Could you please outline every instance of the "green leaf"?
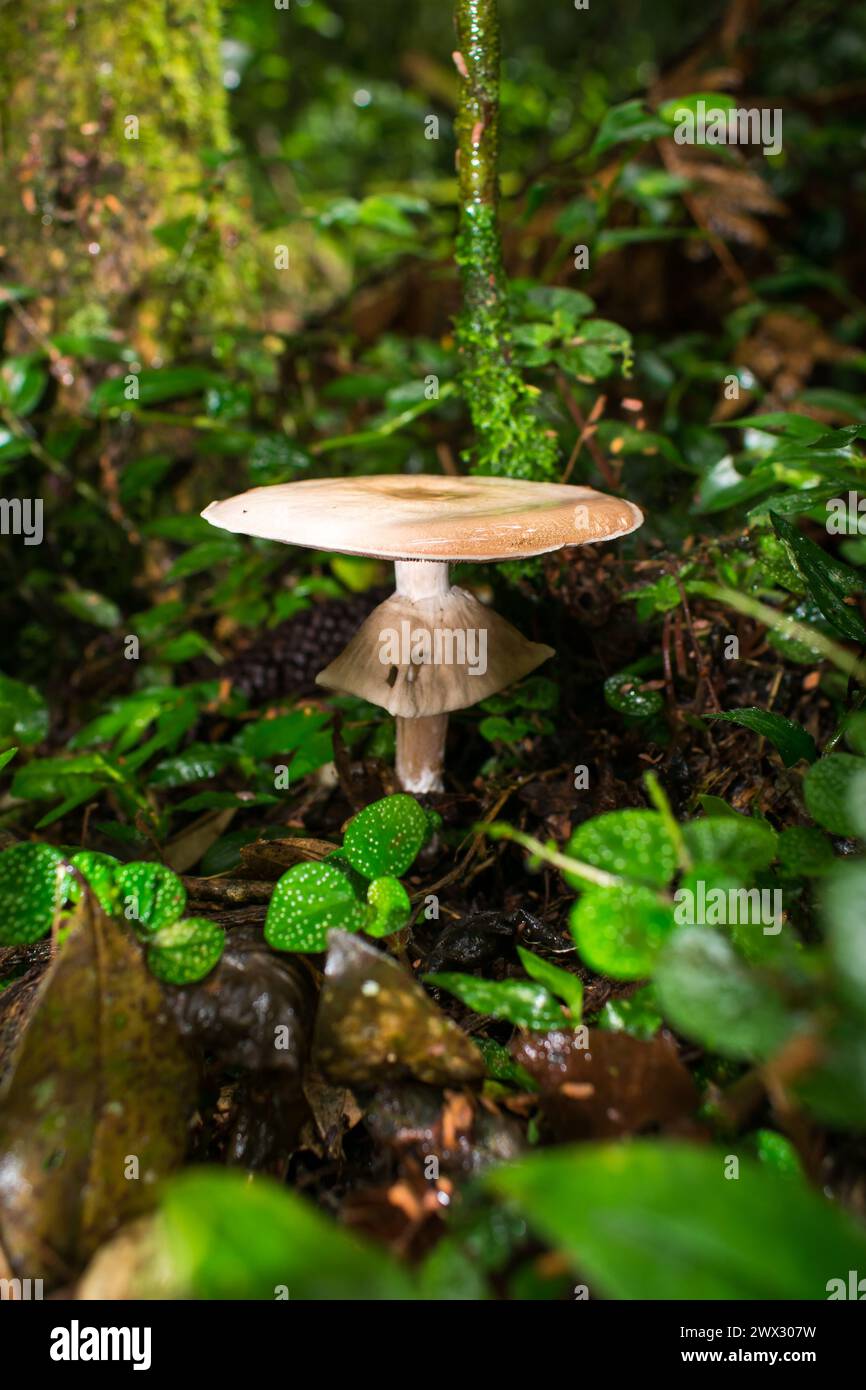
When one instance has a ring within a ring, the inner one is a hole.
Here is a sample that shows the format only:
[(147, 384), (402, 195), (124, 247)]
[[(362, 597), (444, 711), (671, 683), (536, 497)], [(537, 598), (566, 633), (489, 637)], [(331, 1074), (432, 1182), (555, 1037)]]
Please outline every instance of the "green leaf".
[(137, 376), (138, 390), (137, 399), (129, 400), (126, 395), (127, 385), (125, 375), (112, 378), (101, 383), (91, 394), (88, 408), (92, 413), (111, 408), (134, 410), (141, 405), (150, 405), (201, 394), (210, 386), (219, 385), (222, 379), (212, 371), (194, 366), (142, 370)]
[(660, 691), (643, 689), (638, 678), (630, 673), (621, 672), (608, 677), (604, 683), (604, 697), (609, 706), (619, 713), (638, 719), (646, 719), (659, 714), (663, 710), (664, 704)]
[(161, 928), (149, 941), (147, 952), (147, 964), (152, 974), (164, 983), (180, 986), (196, 982), (205, 978), (220, 960), (225, 944), (225, 932), (217, 923), (203, 918), (189, 918)]
[(180, 556), (172, 565), (164, 576), (163, 583), (171, 583), (181, 578), (186, 578), (205, 571), (210, 571), (216, 566), (237, 557), (240, 552), (237, 543), (232, 540), (205, 540), (194, 545)]
[(734, 723), (770, 740), (781, 755), (786, 768), (802, 760), (813, 762), (818, 758), (818, 751), (812, 736), (798, 724), (780, 715), (754, 707), (749, 707), (710, 715), (706, 717)]
[(736, 107), (735, 99), (728, 93), (712, 92), (701, 92), (680, 96), (675, 96), (660, 104), (657, 110), (657, 116), (669, 126), (676, 126), (681, 121), (683, 113), (689, 113), (696, 121), (699, 117), (699, 104), (702, 104), (705, 113), (719, 111), (726, 112)]
[(445, 989), (454, 995), (475, 1012), (506, 1020), (518, 1026), (537, 1031), (547, 1031), (565, 1026), (567, 1021), (560, 1006), (546, 988), (538, 984), (515, 980), (491, 981), (456, 972), (439, 972), (425, 975), (425, 982)]
[(28, 843), (14, 846), (0, 854), (0, 945), (7, 946), (33, 943), (50, 932), (67, 892), (69, 869), (64, 857), (57, 849), (45, 844)]
[(17, 753), (19, 751), (17, 747), (11, 747), (0, 754), (0, 771), (2, 771), (11, 761)]
[(202, 655), (206, 656), (212, 661), (219, 664), (223, 660), (218, 650), (199, 631), (189, 630), (159, 643), (155, 657), (159, 662), (174, 665), (189, 662)]
[(606, 888), (594, 888), (585, 892), (571, 910), (570, 927), (582, 959), (593, 970), (621, 980), (642, 979), (650, 974), (657, 957), (667, 938), (674, 929), (672, 908), (661, 901), (650, 888), (635, 883)]
[(290, 776), (295, 782), (308, 775), (333, 760), (333, 737), (331, 729), (321, 729), (312, 733), (292, 755), (290, 765)]
[[(572, 834), (565, 851), (568, 856), (618, 875), (661, 886), (670, 882), (676, 871), (677, 863), (676, 852), (660, 814), (654, 811), (626, 809), (603, 814), (585, 822)], [(572, 887), (579, 889), (584, 885), (582, 880), (566, 872), (564, 876)]]
[(836, 863), (832, 845), (825, 834), (815, 827), (791, 826), (780, 832), (778, 843), (778, 858), (782, 871), (793, 876), (822, 876)]
[(822, 758), (810, 767), (804, 780), (804, 795), (806, 806), (814, 820), (831, 833), (842, 836), (864, 836), (864, 823), (866, 819), (866, 785), (861, 775), (866, 769), (866, 761), (850, 753), (833, 753)]
[[(778, 627), (766, 633), (768, 642), (788, 660), (800, 664), (813, 666), (825, 659), (825, 653), (812, 643), (789, 634), (784, 617), (780, 617)], [(806, 600), (789, 615), (792, 620), (819, 634), (830, 635), (830, 628), (811, 600)]]
[(249, 809), (254, 807), (278, 804), (279, 797), (266, 793), (204, 791), (184, 799), (173, 808), (178, 811), (191, 812), (207, 810), (233, 808), (239, 810)]
[(742, 814), (737, 811), (721, 798), (710, 794), (701, 794), (698, 799), (701, 806), (709, 818), (721, 817), (738, 818)]
[(678, 1032), (727, 1058), (765, 1059), (790, 1035), (794, 1022), (777, 993), (763, 977), (749, 969), (722, 935), (708, 927), (688, 927), (678, 931), (659, 960), (655, 975), (657, 997), (664, 1016)]
[(663, 1021), (658, 1009), (654, 989), (649, 984), (627, 997), (615, 997), (608, 1000), (598, 1017), (598, 1026), (611, 1031), (624, 1032), (641, 1040), (648, 1040), (655, 1036), (661, 1026)]
[(532, 285), (520, 298), (521, 306), (535, 316), (541, 316), (546, 319), (557, 315), (571, 323), (575, 323), (593, 311), (595, 307), (594, 301), (583, 292), (560, 286), (546, 286)]
[(663, 120), (647, 111), (642, 101), (635, 99), (607, 109), (590, 151), (591, 157), (597, 157), (615, 145), (626, 142), (638, 141), (643, 143), (670, 134), (669, 127)]
[(269, 434), (258, 437), (251, 450), (247, 462), (250, 479), (254, 486), (272, 485), (293, 480), (297, 472), (309, 468), (311, 460), (310, 455), (295, 446), (283, 434)]
[(866, 930), (864, 926), (864, 905), (866, 901), (866, 861), (840, 865), (826, 884), (823, 899), (824, 918), (830, 955), (843, 997), (856, 1012), (866, 1019)]
[(808, 416), (791, 412), (768, 412), (757, 415), (742, 417), (733, 420), (717, 422), (715, 428), (720, 429), (755, 429), (779, 434), (792, 439), (808, 443), (815, 442), (822, 434), (825, 427), (821, 424)]
[(588, 1279), (592, 1293), (623, 1300), (826, 1299), (828, 1282), (866, 1265), (866, 1235), (849, 1215), (792, 1175), (781, 1182), (777, 1174), (746, 1156), (739, 1156), (739, 1178), (727, 1180), (728, 1156), (724, 1150), (653, 1139), (620, 1144), (586, 1144), (543, 1151), (495, 1171), (484, 1180), (490, 1188), (516, 1204), (536, 1231), (573, 1261), (574, 1269)]
[(413, 1288), (408, 1275), (380, 1247), (362, 1242), (283, 1185), (259, 1174), (253, 1182), (239, 1170), (211, 1167), (187, 1171), (170, 1181), (164, 1189), (161, 1218), (166, 1234), (167, 1249), (179, 1283), (190, 1297), (212, 1300), (253, 1299), (273, 1302), (283, 1289), (292, 1301), (392, 1300), (413, 1298)]
[(49, 380), (49, 375), (38, 359), (31, 356), (7, 357), (0, 371), (0, 403), (10, 409), (16, 416), (25, 417), (31, 413), (39, 403)]
[(484, 718), (479, 725), (479, 732), (484, 739), (491, 743), (499, 741), (509, 745), (515, 745), (526, 737), (539, 732), (536, 726), (529, 720), (521, 717), (511, 718), (498, 715), (492, 715)]
[(288, 755), (304, 745), (305, 741), (320, 730), (328, 722), (329, 716), (319, 711), (297, 710), (285, 715), (280, 715), (272, 719), (262, 719), (246, 725), (233, 741), (235, 746), (242, 752), (256, 758), (269, 757), (278, 754)]
[(514, 1060), (506, 1047), (492, 1039), (479, 1036), (474, 1039), (475, 1044), (484, 1057), (489, 1077), (505, 1084), (512, 1084), (526, 1091), (537, 1091), (537, 1084), (531, 1075)]
[(624, 597), (635, 601), (638, 620), (642, 622), (648, 621), (653, 615), (670, 611), (678, 607), (682, 600), (679, 587), (674, 576), (667, 573), (653, 583), (645, 585), (638, 589), (627, 591)]
[(411, 914), (411, 902), (405, 889), (397, 878), (382, 876), (369, 883), (366, 896), (373, 915), (363, 929), (372, 937), (383, 937), (401, 929), (408, 921)]
[(175, 459), (169, 454), (151, 454), (131, 461), (124, 466), (119, 483), (119, 492), (121, 501), (128, 504), (144, 493), (151, 491), (159, 484), (175, 463)]
[(761, 1128), (756, 1135), (756, 1151), (759, 1162), (764, 1166), (782, 1175), (803, 1176), (803, 1168), (797, 1150), (790, 1140), (776, 1131)]
[(351, 820), (345, 833), (343, 851), (354, 868), (370, 880), (382, 876), (401, 877), (410, 867), (428, 837), (429, 826), (425, 812), (413, 797), (402, 793), (380, 799), (365, 808)]
[(109, 337), (94, 334), (61, 332), (54, 335), (51, 340), (52, 344), (62, 355), (80, 359), (89, 359), (102, 362), (114, 362), (133, 359), (133, 350), (123, 344)]
[(521, 962), (528, 975), (534, 980), (547, 988), (551, 993), (565, 1002), (571, 1015), (571, 1021), (575, 1024), (581, 1021), (583, 1004), (583, 983), (576, 975), (544, 959), (522, 947), (518, 946), (517, 951)]
[(169, 789), (216, 777), (220, 771), (234, 763), (238, 756), (237, 750), (229, 745), (194, 743), (184, 748), (183, 752), (161, 761), (153, 769), (148, 778), (149, 785)]
[(0, 743), (13, 743), (27, 747), (40, 743), (46, 736), (49, 729), (49, 714), (47, 706), (41, 695), (35, 688), (0, 673)]
[[(110, 855), (94, 851), (82, 850), (72, 856), (70, 862), (84, 877), (105, 912), (112, 915), (115, 911), (118, 903), (118, 892), (116, 882), (116, 873), (120, 862)], [(72, 897), (77, 897), (73, 891)]]
[(360, 556), (336, 555), (330, 560), (330, 568), (335, 577), (352, 593), (362, 593), (383, 580), (383, 569), (380, 561)]
[(122, 617), (120, 610), (113, 601), (96, 592), (73, 588), (68, 592), (61, 594), (57, 602), (67, 611), (80, 620), (111, 631), (120, 624)]
[(863, 591), (863, 580), (857, 573), (828, 556), (819, 546), (800, 533), (795, 526), (777, 513), (771, 512), (771, 520), (777, 535), (784, 545), (792, 563), (801, 575), (813, 600), (822, 614), (844, 637), (862, 644), (866, 643), (866, 625), (857, 609), (844, 602), (845, 597), (851, 593)]
[(182, 915), (186, 905), (186, 890), (180, 878), (165, 866), (143, 861), (135, 861), (120, 866), (116, 873), (115, 880), (125, 919), (133, 924), (136, 931), (144, 938), (149, 938), (162, 928), (176, 922)]
[(456, 1239), (446, 1235), (437, 1244), (421, 1265), (418, 1274), (418, 1297), (431, 1301), (480, 1301), (488, 1298), (489, 1293), (484, 1275), (477, 1263)]
[(763, 868), (773, 862), (777, 852), (777, 838), (775, 832), (763, 822), (736, 814), (703, 818), (686, 823), (682, 828), (686, 845), (693, 859), (702, 863), (723, 865), (737, 873)]
[(306, 862), (292, 866), (278, 881), (271, 899), (266, 918), (264, 932), (267, 942), (278, 951), (319, 952), (327, 949), (327, 932), (333, 928), (341, 928), (352, 932), (362, 930), (367, 919), (365, 907), (357, 898), (347, 877), (335, 866), (319, 862)]
[(81, 787), (96, 788), (113, 783), (122, 784), (125, 780), (121, 771), (103, 755), (98, 753), (81, 755), (69, 758), (57, 757), (34, 759), (17, 770), (12, 785), (12, 794), (27, 800), (49, 800), (58, 797), (69, 797)]

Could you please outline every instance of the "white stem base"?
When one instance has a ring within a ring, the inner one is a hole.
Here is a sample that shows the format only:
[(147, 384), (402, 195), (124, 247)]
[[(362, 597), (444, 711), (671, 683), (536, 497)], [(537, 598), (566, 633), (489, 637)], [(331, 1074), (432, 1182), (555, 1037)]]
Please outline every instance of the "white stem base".
[(404, 791), (414, 794), (423, 794), (443, 790), (442, 776), (448, 721), (448, 714), (414, 718), (396, 718), (396, 770), (398, 782)]

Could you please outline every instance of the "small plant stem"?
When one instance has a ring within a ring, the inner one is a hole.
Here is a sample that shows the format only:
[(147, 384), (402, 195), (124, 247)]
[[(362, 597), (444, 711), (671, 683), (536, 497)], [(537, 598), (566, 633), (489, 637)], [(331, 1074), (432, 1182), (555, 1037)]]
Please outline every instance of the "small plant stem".
[(491, 838), (509, 840), (519, 845), (535, 857), (567, 873), (572, 874), (600, 887), (613, 887), (622, 885), (627, 881), (621, 877), (572, 858), (553, 849), (531, 836), (527, 835), (506, 823), (484, 825), (479, 828)]

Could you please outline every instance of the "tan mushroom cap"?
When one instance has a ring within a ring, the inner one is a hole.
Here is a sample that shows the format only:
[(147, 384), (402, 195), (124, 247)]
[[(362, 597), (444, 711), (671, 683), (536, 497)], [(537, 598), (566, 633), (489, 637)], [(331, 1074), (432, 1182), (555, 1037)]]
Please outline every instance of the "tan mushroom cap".
[(392, 560), (495, 561), (533, 556), (568, 546), (609, 540), (630, 533), (642, 524), (643, 514), (633, 503), (586, 487), (502, 478), (397, 474), (309, 480), (257, 488), (222, 501), (212, 502), (201, 514), (209, 523), (227, 530), (306, 547)]

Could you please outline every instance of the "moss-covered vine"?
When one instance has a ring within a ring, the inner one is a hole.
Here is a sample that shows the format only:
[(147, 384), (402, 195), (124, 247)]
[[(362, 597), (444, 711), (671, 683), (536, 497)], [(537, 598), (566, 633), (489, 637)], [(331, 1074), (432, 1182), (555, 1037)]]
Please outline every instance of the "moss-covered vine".
[(454, 59), (461, 79), (456, 125), (460, 204), (460, 223), (455, 254), (462, 280), (463, 306), (457, 325), (462, 384), (477, 437), (471, 458), (474, 472), (545, 480), (557, 476), (557, 445), (545, 432), (534, 411), (533, 389), (525, 382), (512, 359), (509, 302), (498, 225), (499, 93), (499, 29), (497, 0), (456, 0), (455, 17), (458, 46)]

